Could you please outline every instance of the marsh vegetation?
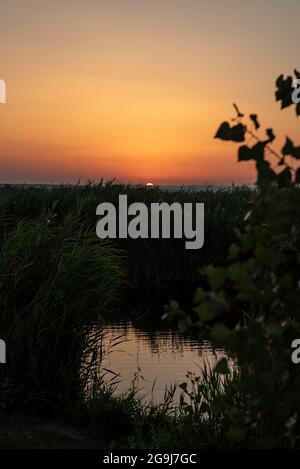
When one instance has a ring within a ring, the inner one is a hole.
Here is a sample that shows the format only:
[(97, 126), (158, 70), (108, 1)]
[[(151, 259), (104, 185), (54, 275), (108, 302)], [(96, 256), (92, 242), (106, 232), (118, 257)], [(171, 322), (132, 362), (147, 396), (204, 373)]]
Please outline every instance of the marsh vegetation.
[[(124, 420), (128, 419), (128, 438), (146, 445), (145, 425), (163, 422), (160, 431), (163, 435), (164, 425), (171, 426), (171, 418), (180, 418), (170, 394), (166, 394), (162, 402), (144, 406), (137, 395), (137, 386), (130, 387), (125, 397), (112, 391), (114, 386), (103, 380), (102, 364), (104, 351), (99, 345), (103, 338), (103, 320), (137, 320), (145, 315), (157, 321), (163, 314), (165, 304), (171, 296), (188, 305), (198, 279), (198, 267), (210, 261), (222, 259), (234, 237), (232, 226), (240, 226), (252, 192), (247, 188), (223, 189), (216, 191), (189, 192), (183, 189), (167, 192), (157, 188), (133, 187), (112, 182), (102, 183), (52, 188), (5, 185), (0, 188), (1, 219), (0, 224), (0, 282), (1, 334), (7, 345), (7, 364), (1, 368), (1, 407), (6, 413), (23, 412), (55, 419), (61, 416), (80, 425), (91, 425), (96, 433), (99, 426), (101, 438), (110, 438), (106, 420), (113, 421), (111, 414), (115, 412)], [(102, 201), (116, 202), (120, 193), (127, 193), (129, 201), (142, 201), (146, 204), (156, 201), (204, 202), (206, 214), (206, 242), (204, 248), (192, 253), (184, 248), (184, 240), (172, 239), (114, 240), (99, 240), (95, 233), (96, 219), (95, 208)], [(87, 385), (92, 379), (97, 389), (93, 385), (88, 400), (86, 394)], [(173, 412), (164, 414), (169, 406)]]

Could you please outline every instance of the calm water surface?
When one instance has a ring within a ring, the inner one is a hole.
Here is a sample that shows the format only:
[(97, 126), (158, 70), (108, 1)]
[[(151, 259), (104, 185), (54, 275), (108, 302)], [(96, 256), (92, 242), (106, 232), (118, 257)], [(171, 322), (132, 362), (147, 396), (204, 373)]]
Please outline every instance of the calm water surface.
[[(122, 393), (129, 389), (134, 379), (139, 388), (139, 396), (143, 396), (145, 400), (157, 403), (162, 402), (166, 387), (175, 384), (179, 384), (187, 380), (186, 375), (188, 371), (193, 372), (198, 376), (205, 363), (212, 366), (225, 354), (221, 351), (214, 351), (209, 341), (201, 341), (190, 335), (182, 335), (171, 329), (145, 329), (136, 326), (131, 322), (121, 321), (114, 324), (105, 324), (103, 344), (107, 353), (101, 365), (117, 374), (116, 392)], [(178, 400), (180, 390), (175, 394)]]

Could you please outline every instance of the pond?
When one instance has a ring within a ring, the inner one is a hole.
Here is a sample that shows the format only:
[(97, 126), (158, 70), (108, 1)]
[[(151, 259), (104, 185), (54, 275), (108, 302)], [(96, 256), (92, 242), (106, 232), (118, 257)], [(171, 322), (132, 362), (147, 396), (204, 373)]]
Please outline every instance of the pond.
[[(186, 374), (190, 371), (198, 376), (205, 365), (212, 367), (225, 354), (220, 350), (214, 350), (208, 340), (200, 341), (197, 337), (190, 334), (180, 334), (172, 328), (145, 325), (141, 326), (129, 321), (120, 321), (115, 323), (108, 323), (104, 325), (102, 345), (106, 353), (101, 366), (111, 371), (117, 375), (106, 374), (106, 381), (112, 380), (116, 382), (116, 392), (121, 394), (127, 391), (134, 381), (139, 390), (138, 395), (146, 401), (158, 404), (163, 401), (166, 388), (187, 381)], [(180, 390), (176, 389), (175, 400), (179, 400)]]

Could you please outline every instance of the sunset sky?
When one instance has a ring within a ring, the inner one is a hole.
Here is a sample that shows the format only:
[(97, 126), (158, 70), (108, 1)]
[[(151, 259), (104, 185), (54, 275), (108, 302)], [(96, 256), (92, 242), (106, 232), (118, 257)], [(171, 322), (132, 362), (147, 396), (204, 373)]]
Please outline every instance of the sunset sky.
[(299, 68), (300, 0), (295, 0), (114, 0), (0, 0), (0, 78), (7, 82), (7, 104), (0, 104), (0, 182), (72, 182), (114, 177), (124, 181), (143, 183), (150, 181), (158, 184), (231, 183), (253, 182), (254, 172), (251, 163), (236, 163), (236, 145), (212, 139), (219, 124), (234, 115), (232, 101), (237, 102), (244, 113), (257, 112), (263, 125), (272, 128), (280, 136), (279, 149), (286, 133), (299, 144), (299, 125), (292, 109), (281, 111), (274, 99), (274, 82), (279, 73), (290, 74), (294, 68)]

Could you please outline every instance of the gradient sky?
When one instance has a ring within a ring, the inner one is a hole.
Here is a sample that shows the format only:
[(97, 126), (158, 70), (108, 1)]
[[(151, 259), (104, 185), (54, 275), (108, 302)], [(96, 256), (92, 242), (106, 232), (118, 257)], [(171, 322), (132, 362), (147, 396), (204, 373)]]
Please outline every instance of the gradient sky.
[(279, 112), (279, 104), (274, 101), (274, 80), (280, 73), (289, 74), (295, 67), (299, 69), (300, 7), (298, 0), (156, 0), (0, 0), (0, 78), (7, 82), (7, 104), (0, 106), (0, 182), (74, 182), (79, 179), (117, 178), (126, 181), (143, 183), (149, 181), (160, 184), (189, 183), (240, 183), (253, 181), (254, 173), (251, 163), (236, 163), (236, 145), (212, 139), (220, 122), (233, 116), (232, 101), (237, 102), (244, 113), (257, 112), (264, 126), (273, 127), (282, 140), (286, 132), (297, 142), (299, 126), (292, 109)]

